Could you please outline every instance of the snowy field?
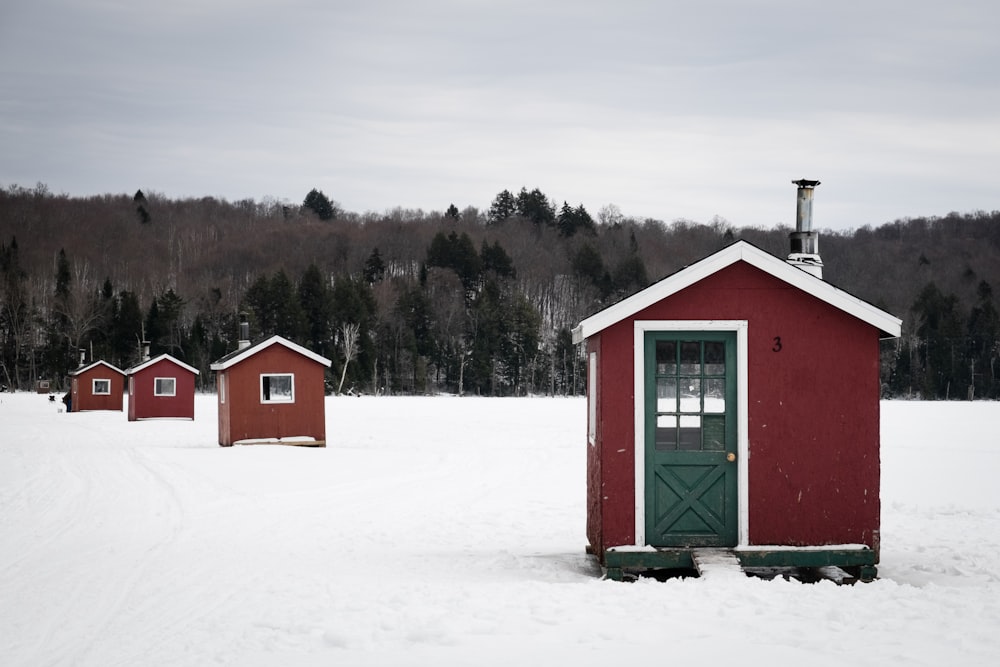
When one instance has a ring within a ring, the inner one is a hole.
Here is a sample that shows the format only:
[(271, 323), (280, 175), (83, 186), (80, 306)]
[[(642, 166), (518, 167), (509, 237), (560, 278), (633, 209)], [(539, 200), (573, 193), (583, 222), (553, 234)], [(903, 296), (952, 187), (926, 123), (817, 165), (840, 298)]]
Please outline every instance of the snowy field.
[(1000, 656), (1000, 442), (1000, 403), (883, 403), (882, 561), (877, 582), (852, 586), (736, 577), (619, 583), (602, 580), (593, 560), (585, 555), (585, 404), (583, 399), (331, 398), (327, 402), (328, 448), (218, 447), (215, 396), (198, 396), (195, 420), (128, 422), (124, 413), (61, 414), (43, 395), (0, 393), (0, 666), (506, 665), (713, 664), (768, 665), (999, 665)]

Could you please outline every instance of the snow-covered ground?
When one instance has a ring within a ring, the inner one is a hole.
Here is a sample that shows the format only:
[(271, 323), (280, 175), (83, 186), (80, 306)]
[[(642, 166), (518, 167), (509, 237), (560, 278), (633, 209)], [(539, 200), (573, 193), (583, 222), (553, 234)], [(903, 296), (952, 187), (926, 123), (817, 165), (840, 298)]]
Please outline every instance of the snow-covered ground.
[(581, 399), (329, 398), (327, 449), (272, 446), (218, 448), (215, 396), (198, 396), (195, 421), (127, 422), (124, 413), (63, 414), (42, 395), (0, 393), (0, 664), (7, 666), (75, 665), (549, 665), (558, 660), (574, 666), (641, 663), (775, 665), (1000, 665), (1000, 494), (995, 479), (1000, 469), (1000, 403), (883, 403), (883, 520), (880, 580), (853, 586), (742, 577), (606, 582), (585, 552), (585, 402)]

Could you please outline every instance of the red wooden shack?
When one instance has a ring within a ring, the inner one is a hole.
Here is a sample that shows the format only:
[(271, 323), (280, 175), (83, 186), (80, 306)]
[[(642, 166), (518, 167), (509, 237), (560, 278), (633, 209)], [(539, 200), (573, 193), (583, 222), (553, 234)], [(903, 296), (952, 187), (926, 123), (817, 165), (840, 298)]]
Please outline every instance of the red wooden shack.
[(719, 549), (746, 568), (838, 566), (865, 580), (875, 577), (879, 551), (880, 513), (880, 339), (900, 336), (901, 320), (823, 281), (813, 232), (804, 253), (793, 253), (787, 262), (741, 240), (582, 321), (573, 333), (575, 342), (585, 343), (588, 363), (587, 549), (599, 557), (610, 578), (620, 578), (625, 571), (652, 568), (697, 568), (699, 554)]
[(211, 369), (217, 373), (219, 445), (276, 443), (325, 447), (325, 369), (331, 365), (331, 361), (280, 336), (276, 335), (255, 344), (241, 339), (240, 348), (212, 364)]
[(194, 399), (196, 378), (201, 372), (167, 354), (163, 354), (155, 358), (149, 359), (127, 371), (128, 385), (128, 421), (155, 418), (194, 418)]
[(71, 383), (69, 411), (74, 412), (101, 410), (122, 410), (125, 381), (125, 372), (104, 361), (97, 361), (70, 372)]

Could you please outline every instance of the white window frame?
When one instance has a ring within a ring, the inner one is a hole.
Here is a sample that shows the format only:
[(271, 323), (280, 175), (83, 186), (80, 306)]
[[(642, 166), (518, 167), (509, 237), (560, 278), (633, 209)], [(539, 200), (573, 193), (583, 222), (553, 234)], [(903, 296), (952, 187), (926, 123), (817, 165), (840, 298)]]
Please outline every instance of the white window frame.
[[(110, 378), (92, 378), (92, 395), (110, 396), (111, 394), (112, 382)], [(98, 383), (106, 383), (106, 391), (98, 391)]]
[(218, 377), (218, 384), (219, 398), (220, 404), (226, 404), (226, 376), (225, 372), (221, 372)]
[[(294, 373), (262, 373), (260, 376), (260, 400), (262, 404), (281, 403), (295, 403), (295, 378)], [(265, 398), (265, 378), (273, 378), (275, 377), (288, 377), (290, 380), (290, 395), (286, 397), (274, 398), (273, 396)]]
[(588, 441), (591, 446), (594, 446), (596, 442), (597, 402), (597, 351), (591, 351), (588, 356), (588, 384), (587, 388), (588, 406)]
[[(176, 377), (154, 377), (153, 390), (154, 396), (161, 397), (172, 397), (176, 396)], [(159, 391), (160, 383), (165, 381), (169, 381), (170, 387), (169, 391)]]

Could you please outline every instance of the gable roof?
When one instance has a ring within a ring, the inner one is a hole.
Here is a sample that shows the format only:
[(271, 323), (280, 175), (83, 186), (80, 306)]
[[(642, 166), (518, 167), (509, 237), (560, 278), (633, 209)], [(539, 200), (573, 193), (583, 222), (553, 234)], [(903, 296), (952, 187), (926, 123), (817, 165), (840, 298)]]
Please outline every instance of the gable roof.
[(302, 355), (327, 367), (331, 367), (332, 361), (278, 335), (273, 335), (267, 339), (230, 353), (211, 364), (210, 368), (214, 371), (224, 370), (269, 347), (277, 344)]
[(583, 320), (573, 331), (573, 343), (579, 343), (607, 328), (739, 261), (745, 262), (792, 286), (797, 288), (877, 328), (885, 339), (900, 336), (902, 323), (900, 319), (761, 249), (745, 241), (741, 240), (695, 263), (690, 265), (619, 302)]
[(200, 371), (182, 362), (168, 354), (162, 354), (157, 357), (146, 361), (127, 370), (127, 374), (132, 375), (163, 360), (168, 360), (188, 371), (196, 375), (200, 375)]
[(111, 364), (102, 360), (100, 360), (81, 367), (67, 373), (72, 376), (79, 375), (98, 366), (104, 366), (112, 371), (124, 376), (125, 372)]

